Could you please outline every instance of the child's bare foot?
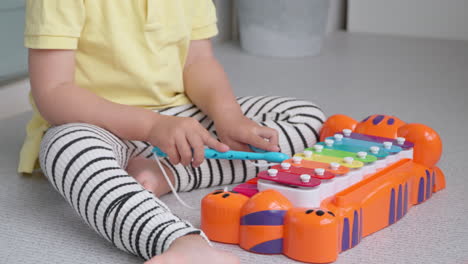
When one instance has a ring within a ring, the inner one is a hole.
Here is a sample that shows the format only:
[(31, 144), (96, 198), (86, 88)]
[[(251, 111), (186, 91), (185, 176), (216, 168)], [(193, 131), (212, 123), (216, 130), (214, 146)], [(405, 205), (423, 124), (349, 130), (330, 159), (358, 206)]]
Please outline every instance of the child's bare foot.
[[(159, 167), (154, 160), (138, 157), (129, 161), (127, 168), (127, 172), (132, 176), (147, 190), (151, 191), (155, 196), (159, 197), (170, 192), (171, 190)], [(171, 172), (168, 168), (165, 168), (166, 172), (171, 180), (174, 185), (174, 178)]]
[(163, 255), (156, 256), (144, 263), (145, 264), (188, 264), (211, 263), (236, 264), (240, 263), (239, 259), (234, 255), (230, 253), (216, 249), (208, 245), (208, 244), (200, 235), (188, 235), (177, 239)]

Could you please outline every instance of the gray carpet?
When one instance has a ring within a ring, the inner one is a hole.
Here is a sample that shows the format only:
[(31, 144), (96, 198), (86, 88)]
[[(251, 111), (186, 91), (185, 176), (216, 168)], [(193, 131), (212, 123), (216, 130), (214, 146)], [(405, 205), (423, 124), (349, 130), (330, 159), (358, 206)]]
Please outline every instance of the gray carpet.
[[(393, 114), (408, 122), (420, 122), (430, 126), (440, 133), (444, 142), (444, 155), (439, 164), (447, 178), (447, 189), (436, 194), (428, 201), (411, 209), (407, 215), (397, 223), (364, 239), (357, 247), (339, 255), (338, 264), (364, 263), (468, 263), (468, 186), (465, 168), (468, 145), (464, 135), (468, 129), (467, 119), (468, 107), (465, 102), (468, 98), (468, 42), (418, 39), (345, 34), (341, 33), (329, 38), (325, 49), (320, 57), (282, 60), (252, 56), (241, 52), (236, 45), (228, 44), (217, 47), (217, 54), (227, 71), (238, 95), (259, 95), (270, 94), (300, 97), (318, 102), (328, 114), (346, 113), (358, 119), (374, 113)], [(142, 263), (140, 259), (117, 250), (89, 229), (42, 177), (21, 177), (16, 174), (17, 155), (24, 133), (24, 126), (30, 114), (26, 113), (0, 120), (0, 263)], [(248, 253), (235, 246), (216, 244), (216, 246), (238, 254), (243, 263), (297, 263), (283, 256), (267, 256)], [(179, 215), (199, 226), (199, 213), (185, 210), (177, 202), (171, 194), (162, 199)], [(204, 189), (180, 195), (195, 205), (210, 189)]]

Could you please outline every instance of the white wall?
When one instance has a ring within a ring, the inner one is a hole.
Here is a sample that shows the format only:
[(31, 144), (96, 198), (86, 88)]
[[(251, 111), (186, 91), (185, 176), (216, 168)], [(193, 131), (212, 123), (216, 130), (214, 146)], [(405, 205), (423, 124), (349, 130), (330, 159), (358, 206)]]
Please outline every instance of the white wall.
[(440, 38), (468, 40), (468, 0), (349, 0), (348, 7), (348, 30), (352, 32), (359, 32), (378, 33)]

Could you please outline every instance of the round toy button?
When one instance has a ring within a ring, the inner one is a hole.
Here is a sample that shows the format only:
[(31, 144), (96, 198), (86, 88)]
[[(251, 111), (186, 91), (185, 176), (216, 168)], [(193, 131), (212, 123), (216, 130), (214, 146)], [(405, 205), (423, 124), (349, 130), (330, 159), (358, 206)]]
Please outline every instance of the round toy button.
[(273, 177), (277, 176), (278, 170), (276, 169), (270, 169), (267, 171), (269, 176)]
[(359, 152), (357, 152), (357, 154), (358, 158), (363, 159), (365, 159), (367, 155), (367, 152), (361, 151)]
[(343, 129), (342, 131), (344, 135), (344, 136), (349, 137), (351, 135), (352, 131), (351, 129)]
[(380, 149), (378, 146), (373, 146), (371, 147), (370, 148), (370, 152), (373, 154), (378, 154)]
[(331, 164), (330, 162), (330, 166), (332, 170), (338, 170), (338, 169), (340, 166), (340, 164), (336, 162), (332, 162)]
[(313, 152), (309, 150), (305, 150), (303, 153), (306, 158), (308, 158), (312, 157)]
[(307, 174), (303, 174), (299, 176), (301, 177), (300, 178), (302, 182), (307, 183), (310, 181), (311, 177), (311, 175)]
[(392, 142), (383, 142), (384, 148), (387, 149), (391, 149), (392, 145)]
[(351, 157), (347, 157), (343, 158), (343, 159), (346, 164), (353, 164), (351, 163), (355, 160)]
[(326, 146), (331, 147), (333, 146), (334, 142), (334, 140), (330, 139), (325, 139), (325, 142)]
[(397, 140), (397, 144), (399, 145), (403, 145), (405, 143), (406, 139), (403, 137), (397, 137), (396, 140)]
[(320, 153), (320, 151), (321, 153), (323, 149), (323, 145), (320, 145), (316, 144), (315, 146), (314, 144), (314, 149), (315, 151)]
[(281, 168), (285, 170), (288, 170), (291, 166), (291, 164), (286, 162), (282, 162), (284, 163), (281, 163)]
[(343, 135), (341, 134), (336, 134), (334, 135), (335, 141), (341, 141), (343, 137)]
[(325, 169), (321, 168), (315, 168), (314, 170), (315, 174), (320, 175), (318, 176), (323, 176), (325, 172)]
[(293, 163), (296, 164), (301, 164), (302, 160), (302, 158), (297, 156), (294, 156), (293, 159)]

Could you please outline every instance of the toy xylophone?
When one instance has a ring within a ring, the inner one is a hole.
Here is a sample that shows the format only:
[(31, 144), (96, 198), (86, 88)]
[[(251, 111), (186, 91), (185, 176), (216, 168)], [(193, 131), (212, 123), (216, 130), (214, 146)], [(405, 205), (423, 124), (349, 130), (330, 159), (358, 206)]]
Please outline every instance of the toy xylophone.
[(393, 116), (373, 115), (360, 122), (343, 115), (334, 115), (325, 122), (320, 134), (320, 142), (289, 159), (258, 174), (256, 178), (237, 186), (231, 192), (219, 190), (209, 194), (202, 200), (202, 211), (201, 228), (211, 240), (224, 243), (238, 244), (244, 249), (252, 252), (266, 254), (284, 254), (293, 259), (305, 262), (326, 263), (335, 261), (339, 253), (355, 246), (365, 237), (396, 222), (404, 216), (412, 206), (426, 201), (433, 193), (445, 188), (445, 176), (436, 165), (442, 153), (442, 144), (439, 136), (433, 129), (421, 124), (407, 124)]

